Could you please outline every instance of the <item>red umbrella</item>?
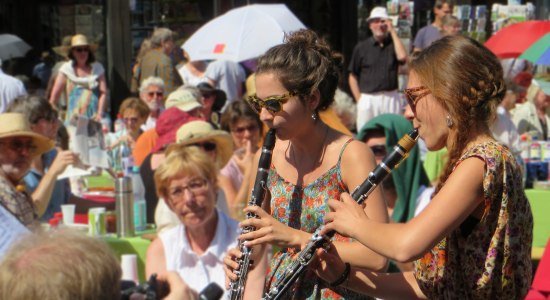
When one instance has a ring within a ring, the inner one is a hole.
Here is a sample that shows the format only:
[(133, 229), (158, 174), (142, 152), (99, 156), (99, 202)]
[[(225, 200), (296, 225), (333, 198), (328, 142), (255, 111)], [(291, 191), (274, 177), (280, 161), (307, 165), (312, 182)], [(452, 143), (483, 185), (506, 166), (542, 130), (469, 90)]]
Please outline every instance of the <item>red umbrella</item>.
[(494, 34), (484, 45), (500, 58), (515, 58), (522, 54), (526, 49), (543, 36), (550, 31), (550, 21), (526, 21), (507, 26)]

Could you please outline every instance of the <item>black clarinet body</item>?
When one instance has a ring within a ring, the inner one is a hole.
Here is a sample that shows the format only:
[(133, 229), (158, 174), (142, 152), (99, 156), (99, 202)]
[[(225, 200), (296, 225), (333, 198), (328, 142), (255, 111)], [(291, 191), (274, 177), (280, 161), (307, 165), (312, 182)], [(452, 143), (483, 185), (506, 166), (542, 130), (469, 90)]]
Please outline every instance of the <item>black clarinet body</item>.
[[(272, 157), (272, 151), (274, 147), (276, 138), (275, 131), (274, 129), (270, 129), (266, 135), (263, 146), (262, 146), (254, 185), (248, 205), (261, 206), (263, 200), (267, 192), (268, 188), (266, 185)], [(237, 260), (239, 267), (234, 271), (238, 276), (237, 280), (230, 282), (229, 297), (232, 300), (243, 299), (245, 286), (250, 266), (250, 257), (252, 253), (252, 249), (244, 245), (240, 240), (239, 245), (239, 249), (242, 253), (242, 257)], [(241, 234), (251, 232), (255, 230), (255, 228), (251, 226), (241, 229)], [(248, 219), (257, 217), (254, 213), (247, 213), (246, 218)]]
[[(399, 164), (403, 160), (407, 157), (409, 152), (415, 146), (418, 136), (418, 129), (413, 129), (399, 140), (398, 143), (392, 150), (383, 160), (369, 175), (366, 180), (351, 193), (352, 198), (360, 204), (363, 203), (372, 192)], [(326, 247), (330, 243), (331, 239), (335, 234), (335, 231), (330, 231), (324, 235), (314, 234), (306, 246), (300, 252), (292, 263), (288, 266), (280, 280), (275, 283), (267, 292), (262, 299), (269, 300), (283, 299), (285, 294), (296, 280), (300, 277), (312, 260), (317, 249)]]

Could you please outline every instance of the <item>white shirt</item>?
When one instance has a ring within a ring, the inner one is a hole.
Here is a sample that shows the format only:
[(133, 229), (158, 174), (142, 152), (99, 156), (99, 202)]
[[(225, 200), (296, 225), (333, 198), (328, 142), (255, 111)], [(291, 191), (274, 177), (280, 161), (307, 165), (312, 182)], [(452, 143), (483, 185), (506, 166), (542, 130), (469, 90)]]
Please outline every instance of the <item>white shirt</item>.
[(222, 111), (225, 111), (225, 109), (232, 101), (240, 99), (242, 95), (242, 87), (243, 83), (246, 79), (246, 73), (239, 63), (222, 60), (218, 60), (210, 63), (205, 72), (205, 76), (215, 82), (216, 88), (223, 90), (227, 96), (227, 100)]
[(0, 113), (4, 113), (16, 97), (27, 95), (27, 93), (23, 84), (20, 80), (16, 78), (6, 74), (0, 69)]
[[(169, 229), (159, 234), (161, 240), (163, 245), (165, 254), (167, 271), (176, 271), (189, 286), (198, 292), (205, 288), (209, 283), (214, 282), (223, 288), (225, 285), (225, 274), (223, 268), (223, 259), (228, 250), (237, 246), (237, 238), (239, 234), (238, 222), (232, 219), (222, 212), (217, 209), (218, 220), (214, 237), (206, 251), (200, 256), (193, 251), (185, 234), (185, 226), (181, 224), (175, 227)], [(227, 299), (227, 291), (225, 297)]]
[(516, 126), (512, 120), (510, 115), (504, 107), (498, 106), (497, 111), (497, 117), (494, 124), (492, 125), (491, 130), (496, 140), (510, 148), (511, 151), (515, 154), (520, 154), (521, 150), (519, 143), (519, 134)]

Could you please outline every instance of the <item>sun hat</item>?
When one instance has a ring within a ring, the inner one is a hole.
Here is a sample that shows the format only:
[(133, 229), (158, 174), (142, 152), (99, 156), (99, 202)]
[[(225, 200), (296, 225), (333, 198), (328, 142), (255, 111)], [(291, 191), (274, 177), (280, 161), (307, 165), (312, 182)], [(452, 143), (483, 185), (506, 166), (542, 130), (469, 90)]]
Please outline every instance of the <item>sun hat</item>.
[(164, 107), (169, 108), (176, 107), (184, 112), (188, 112), (194, 109), (199, 108), (203, 106), (202, 104), (190, 90), (186, 89), (178, 89), (169, 94)]
[(369, 18), (368, 16), (367, 22), (369, 22), (373, 19), (389, 19), (389, 17), (387, 13), (387, 9), (383, 7), (378, 6), (378, 7), (373, 8), (371, 12)]
[(54, 49), (55, 52), (60, 51), (57, 53), (59, 53), (63, 56), (67, 57), (70, 52), (72, 48), (76, 47), (85, 46), (89, 47), (89, 48), (91, 52), (95, 52), (97, 50), (98, 46), (97, 44), (90, 44), (86, 36), (82, 34), (77, 34), (73, 36), (72, 36), (70, 40), (70, 44), (67, 46), (61, 46), (57, 51)]
[(157, 152), (163, 149), (168, 145), (174, 143), (176, 140), (176, 133), (179, 127), (188, 122), (196, 120), (199, 120), (199, 118), (191, 116), (190, 114), (175, 107), (173, 107), (165, 110), (160, 114), (157, 120), (155, 130), (157, 133), (158, 137), (152, 150), (153, 153)]
[(233, 154), (233, 142), (230, 134), (222, 130), (217, 130), (210, 123), (200, 120), (189, 122), (178, 128), (176, 135), (176, 143), (180, 145), (189, 145), (210, 140), (214, 141), (216, 144), (217, 159), (221, 167), (225, 166)]
[(212, 106), (212, 111), (217, 111), (219, 112), (224, 106), (227, 100), (227, 98), (226, 93), (222, 90), (214, 88), (212, 85), (206, 82), (202, 82), (197, 85), (197, 87), (201, 92), (202, 93), (213, 93), (215, 96), (215, 100)]
[(36, 133), (31, 130), (30, 124), (25, 115), (18, 113), (2, 113), (0, 116), (0, 139), (11, 137), (29, 137), (33, 139), (33, 142), (37, 148), (35, 155), (40, 155), (52, 149), (55, 145), (54, 141), (40, 134)]
[(52, 50), (58, 55), (66, 58), (68, 53), (67, 54), (67, 49), (70, 48), (72, 36), (68, 35), (68, 36), (63, 37), (61, 45), (52, 48)]

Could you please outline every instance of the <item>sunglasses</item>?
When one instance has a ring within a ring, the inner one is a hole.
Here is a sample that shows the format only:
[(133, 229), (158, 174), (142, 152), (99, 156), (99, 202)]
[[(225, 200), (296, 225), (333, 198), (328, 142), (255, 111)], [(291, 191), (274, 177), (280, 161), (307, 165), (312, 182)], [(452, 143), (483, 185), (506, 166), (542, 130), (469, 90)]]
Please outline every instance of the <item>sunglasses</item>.
[(256, 113), (260, 114), (262, 108), (264, 108), (273, 114), (280, 112), (282, 109), (282, 105), (288, 101), (292, 97), (298, 95), (293, 92), (289, 92), (282, 95), (276, 96), (272, 96), (268, 97), (263, 100), (254, 95), (247, 97), (245, 100)]
[(188, 146), (196, 146), (201, 148), (205, 151), (208, 152), (215, 151), (217, 147), (216, 143), (212, 142), (200, 142), (198, 143), (191, 144)]
[(148, 96), (152, 97), (156, 95), (156, 96), (161, 97), (164, 95), (163, 92), (148, 92), (148, 94), (147, 92)]
[(410, 106), (413, 113), (416, 114), (416, 105), (419, 100), (427, 95), (431, 93), (431, 92), (427, 87), (423, 86), (419, 86), (417, 87), (404, 89), (404, 93), (409, 106)]
[(385, 145), (373, 145), (375, 146), (371, 146), (370, 148), (376, 157), (385, 157), (387, 153)]
[(252, 124), (252, 125), (240, 127), (233, 128), (231, 131), (234, 133), (238, 134), (242, 134), (246, 131), (252, 132), (256, 132), (259, 128), (258, 125), (254, 124)]
[(89, 50), (89, 48), (87, 47), (76, 47), (73, 49), (77, 52), (88, 52)]
[(124, 122), (129, 123), (136, 123), (138, 122), (138, 118), (134, 117), (130, 118), (123, 118)]
[(210, 98), (215, 96), (215, 93), (205, 92), (201, 94), (204, 98)]
[(7, 145), (8, 148), (13, 151), (18, 153), (22, 153), (26, 149), (30, 155), (33, 155), (37, 153), (38, 147), (32, 142), (26, 142), (19, 140), (10, 140), (12, 141), (8, 143), (4, 142), (0, 142), (0, 145)]

